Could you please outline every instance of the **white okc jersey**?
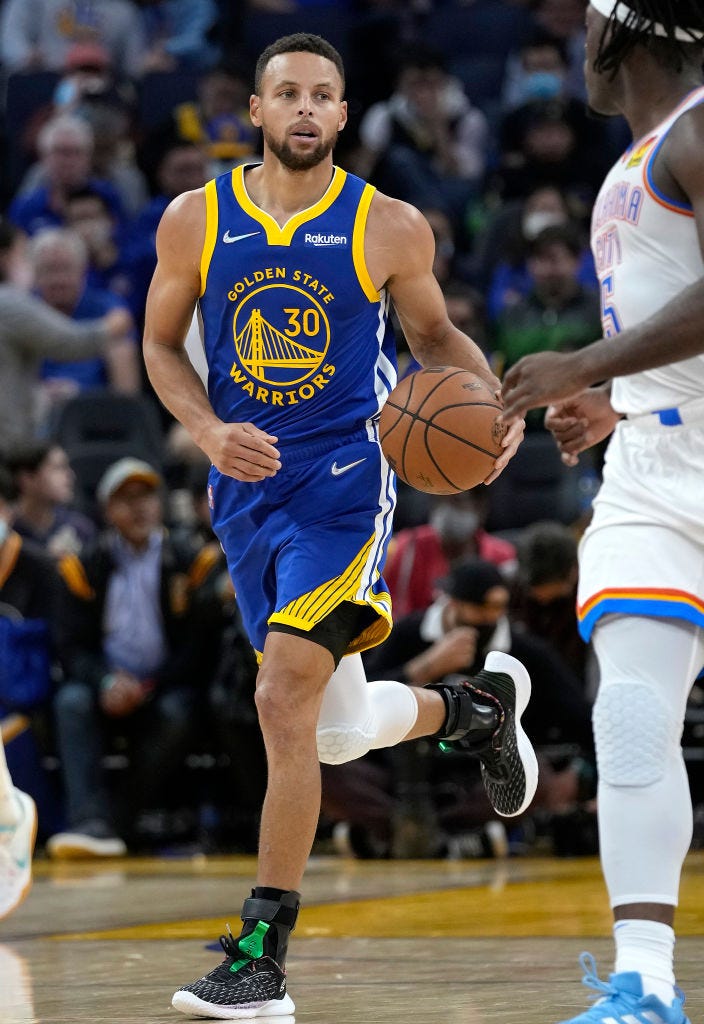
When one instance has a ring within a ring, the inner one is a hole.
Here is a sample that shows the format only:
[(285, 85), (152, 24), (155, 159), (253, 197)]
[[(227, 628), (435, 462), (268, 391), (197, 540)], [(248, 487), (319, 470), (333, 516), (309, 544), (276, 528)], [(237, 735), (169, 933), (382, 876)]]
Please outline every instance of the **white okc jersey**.
[[(704, 262), (699, 245), (692, 207), (660, 194), (653, 180), (653, 165), (658, 152), (671, 127), (686, 110), (704, 102), (704, 86), (689, 94), (672, 113), (651, 132), (637, 142), (618, 160), (605, 179), (593, 210), (591, 242), (600, 284), (603, 332), (618, 345), (618, 333), (642, 321), (656, 312), (688, 286), (704, 276)], [(704, 397), (704, 354), (696, 357), (612, 380), (611, 402), (617, 411), (631, 414), (646, 413), (678, 406), (693, 398)]]

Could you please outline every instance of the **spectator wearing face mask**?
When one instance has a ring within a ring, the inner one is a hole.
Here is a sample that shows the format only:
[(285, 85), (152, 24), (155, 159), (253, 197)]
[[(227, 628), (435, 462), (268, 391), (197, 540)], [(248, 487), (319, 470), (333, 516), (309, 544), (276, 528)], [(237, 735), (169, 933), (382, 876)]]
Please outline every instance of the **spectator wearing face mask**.
[(512, 543), (486, 532), (483, 528), (488, 510), (485, 490), (480, 486), (462, 494), (436, 497), (432, 506), (428, 523), (402, 530), (392, 539), (384, 573), (392, 597), (395, 616), (399, 617), (428, 608), (437, 595), (437, 581), (447, 576), (452, 563), (461, 558), (475, 555), (499, 567), (509, 577), (515, 567), (516, 551)]
[(488, 147), (488, 125), (485, 115), (471, 103), (460, 81), (447, 72), (443, 55), (420, 43), (405, 49), (399, 63), (394, 91), (388, 99), (372, 105), (362, 117), (359, 132), (361, 145), (354, 171), (364, 177), (371, 176), (374, 183), (388, 194), (423, 208), (429, 206), (439, 207), (456, 220), (461, 221), (470, 200), (476, 193), (485, 171)]
[[(580, 232), (587, 212), (555, 185), (543, 185), (533, 190), (523, 199), (515, 200), (501, 207), (487, 225), (477, 244), (477, 277), (487, 296), (487, 314), (490, 321), (495, 321), (502, 312), (527, 295), (534, 284), (527, 263), (529, 249), (534, 240), (547, 228), (557, 226), (569, 226)], [(593, 257), (584, 237), (581, 242), (579, 257), (578, 279), (581, 286), (596, 290), (597, 282)]]
[(510, 54), (506, 64), (506, 70), (502, 94), (502, 109), (506, 113), (534, 100), (551, 99), (564, 96), (568, 73), (568, 64), (564, 43), (539, 28), (517, 51)]

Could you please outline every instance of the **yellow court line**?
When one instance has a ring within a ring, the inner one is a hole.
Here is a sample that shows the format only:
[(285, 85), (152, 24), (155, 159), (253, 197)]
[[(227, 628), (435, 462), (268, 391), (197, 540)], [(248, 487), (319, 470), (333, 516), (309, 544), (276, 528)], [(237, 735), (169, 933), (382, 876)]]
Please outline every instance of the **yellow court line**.
[[(420, 937), (582, 937), (608, 934), (612, 924), (598, 859), (583, 860), (516, 865), (527, 876), (519, 881), (511, 878), (515, 861), (496, 865), (489, 884), (455, 886), (420, 892), (304, 906), (297, 929), (298, 937), (331, 937), (409, 938)], [(148, 924), (52, 936), (65, 941), (172, 939), (214, 940), (224, 929), (225, 917)], [(700, 855), (683, 876), (681, 907), (676, 918), (679, 935), (704, 935), (704, 866)]]

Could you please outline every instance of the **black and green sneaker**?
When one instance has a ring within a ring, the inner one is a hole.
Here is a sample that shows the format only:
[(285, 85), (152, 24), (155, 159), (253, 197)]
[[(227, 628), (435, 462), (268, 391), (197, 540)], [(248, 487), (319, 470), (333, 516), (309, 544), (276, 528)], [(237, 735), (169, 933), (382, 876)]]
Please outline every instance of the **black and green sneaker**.
[(266, 922), (259, 922), (254, 932), (237, 941), (228, 927), (226, 935), (219, 938), (227, 958), (203, 977), (179, 989), (173, 996), (172, 1005), (177, 1010), (194, 1016), (228, 1020), (266, 1016), (280, 1016), (293, 1013), (296, 1007), (287, 992), (285, 971), (269, 956), (257, 955), (257, 949), (261, 950), (263, 936), (269, 926)]
[(253, 897), (244, 901), (242, 916), (245, 926), (241, 935), (235, 938), (227, 925), (227, 935), (219, 937), (226, 959), (203, 977), (179, 989), (172, 998), (172, 1007), (191, 1016), (230, 1020), (292, 1015), (296, 1007), (286, 990), (285, 961), (289, 935), (295, 926), (300, 896), (297, 892), (286, 892), (277, 900)]
[(529, 701), (531, 690), (530, 678), (525, 668), (518, 660), (503, 652), (493, 651), (487, 655), (484, 667), (478, 674), (467, 679), (448, 680), (430, 687), (442, 692), (448, 708), (448, 721), (445, 734), (440, 739), (440, 749), (466, 753), (476, 756), (480, 762), (482, 780), (492, 806), (499, 815), (509, 817), (520, 815), (526, 810), (535, 795), (538, 779), (538, 765), (534, 749), (521, 724), (521, 717)]

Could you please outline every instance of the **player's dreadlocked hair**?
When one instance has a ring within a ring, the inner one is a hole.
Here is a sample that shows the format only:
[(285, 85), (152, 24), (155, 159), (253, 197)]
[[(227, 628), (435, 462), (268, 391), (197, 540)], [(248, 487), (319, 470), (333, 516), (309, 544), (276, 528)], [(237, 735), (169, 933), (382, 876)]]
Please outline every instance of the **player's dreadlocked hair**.
[[(704, 32), (704, 5), (701, 0), (623, 0), (630, 11), (623, 21), (611, 14), (602, 36), (594, 68), (600, 72), (610, 72), (615, 75), (623, 61), (637, 45), (645, 46), (670, 70), (680, 73), (686, 65), (701, 66), (704, 46), (704, 41), (693, 34), (691, 44), (676, 37), (676, 30), (691, 30), (695, 33)], [(658, 23), (665, 31), (664, 35), (656, 34), (655, 27)]]

